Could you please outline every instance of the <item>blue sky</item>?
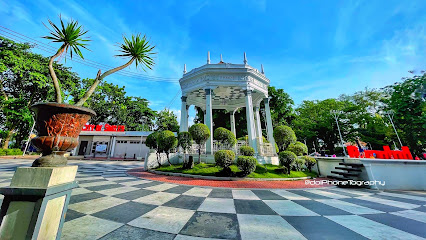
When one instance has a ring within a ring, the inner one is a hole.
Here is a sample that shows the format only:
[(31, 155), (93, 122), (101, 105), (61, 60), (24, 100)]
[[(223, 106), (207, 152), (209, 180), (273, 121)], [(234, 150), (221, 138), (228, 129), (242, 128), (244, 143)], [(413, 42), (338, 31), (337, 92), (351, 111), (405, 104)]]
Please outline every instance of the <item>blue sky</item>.
[[(205, 64), (207, 51), (211, 52), (212, 62), (218, 62), (221, 53), (225, 62), (243, 63), (243, 51), (247, 52), (248, 63), (254, 67), (260, 68), (260, 63), (264, 65), (266, 75), (271, 81), (271, 85), (285, 89), (298, 105), (304, 100), (323, 99), (351, 93), (366, 88), (378, 88), (400, 81), (401, 77), (409, 76), (408, 70), (426, 70), (426, 1), (418, 1), (269, 1), (254, 0), (238, 1), (221, 0), (171, 1), (164, 0), (150, 1), (57, 1), (42, 0), (32, 1), (0, 1), (0, 25), (47, 43), (41, 36), (47, 35), (47, 29), (41, 24), (49, 18), (57, 23), (60, 12), (64, 19), (77, 19), (89, 31), (91, 52), (84, 51), (85, 58), (111, 66), (122, 64), (125, 60), (113, 57), (123, 34), (145, 33), (157, 47), (156, 65), (153, 71), (141, 72), (132, 67), (126, 70), (159, 77), (178, 78), (182, 76), (183, 64), (187, 64), (188, 70)], [(129, 95), (141, 96), (149, 100), (153, 109), (160, 110), (169, 104), (180, 88), (178, 83), (156, 82), (116, 75), (112, 75), (105, 80), (125, 86)], [(65, 65), (71, 66), (82, 77), (95, 77), (97, 70), (68, 60)], [(179, 114), (180, 104), (179, 95), (169, 107)], [(46, 52), (35, 50), (47, 56)]]

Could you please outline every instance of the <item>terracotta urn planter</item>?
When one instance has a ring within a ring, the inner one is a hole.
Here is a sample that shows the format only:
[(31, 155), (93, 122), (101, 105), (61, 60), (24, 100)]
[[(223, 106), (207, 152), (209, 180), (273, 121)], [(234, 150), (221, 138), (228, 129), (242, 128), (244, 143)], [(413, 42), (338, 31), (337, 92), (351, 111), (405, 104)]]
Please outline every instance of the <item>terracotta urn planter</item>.
[(94, 111), (90, 109), (67, 104), (49, 103), (39, 103), (31, 106), (31, 110), (36, 114), (36, 123), (35, 127), (39, 135), (31, 140), (32, 144), (42, 152), (42, 156), (34, 161), (32, 165), (34, 167), (50, 167), (65, 166), (67, 163), (67, 158), (63, 155), (68, 151), (74, 149), (78, 144), (78, 137), (83, 127), (90, 118), (97, 115)]

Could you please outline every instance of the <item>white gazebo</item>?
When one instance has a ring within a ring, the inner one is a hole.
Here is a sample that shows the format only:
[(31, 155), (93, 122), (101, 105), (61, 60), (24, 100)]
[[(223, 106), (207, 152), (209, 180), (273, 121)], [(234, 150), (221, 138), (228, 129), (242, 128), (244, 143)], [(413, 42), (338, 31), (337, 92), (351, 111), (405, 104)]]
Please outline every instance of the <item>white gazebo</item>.
[[(230, 113), (231, 131), (236, 135), (235, 122), (235, 112), (240, 108), (246, 107), (247, 128), (248, 136), (248, 144), (255, 149), (257, 156), (263, 158), (267, 162), (276, 162), (271, 158), (276, 158), (275, 143), (273, 136), (273, 129), (269, 105), (268, 88), (270, 81), (264, 74), (263, 65), (260, 71), (248, 65), (245, 52), (243, 64), (235, 64), (223, 62), (222, 55), (219, 63), (215, 64), (210, 63), (210, 54), (208, 51), (206, 64), (187, 72), (185, 64), (184, 69), (183, 76), (179, 81), (182, 92), (181, 120), (180, 131), (188, 131), (188, 110), (189, 106), (194, 105), (200, 108), (204, 111), (204, 122), (210, 130), (211, 135), (205, 146), (205, 151), (206, 155), (213, 154), (218, 148), (213, 140), (213, 128), (212, 109), (224, 109)], [(260, 115), (260, 105), (262, 101), (265, 106), (265, 112), (267, 131), (267, 139), (269, 143), (263, 142)], [(235, 150), (238, 151), (239, 146), (243, 144), (239, 142)]]

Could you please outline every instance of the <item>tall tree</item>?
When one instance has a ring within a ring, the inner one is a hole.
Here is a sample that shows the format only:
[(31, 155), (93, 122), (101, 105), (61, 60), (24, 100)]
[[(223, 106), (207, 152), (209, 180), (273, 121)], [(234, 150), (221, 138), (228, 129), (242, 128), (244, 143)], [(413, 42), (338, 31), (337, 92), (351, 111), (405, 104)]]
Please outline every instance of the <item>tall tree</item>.
[(164, 109), (158, 113), (156, 117), (155, 124), (157, 126), (157, 130), (164, 131), (164, 130), (168, 130), (174, 132), (179, 132), (179, 124), (177, 120), (177, 116), (171, 111), (167, 109)]
[[(113, 125), (125, 125), (127, 130), (136, 131), (148, 131), (153, 129), (156, 112), (149, 108), (149, 102), (145, 98), (126, 96), (125, 87), (120, 87), (117, 85), (103, 81), (98, 86), (95, 91), (85, 103), (84, 106), (91, 108), (98, 114), (89, 121), (93, 124), (107, 123)], [(86, 89), (93, 84), (94, 79), (83, 79), (80, 83), (78, 87), (76, 87), (72, 93), (73, 97), (70, 102), (72, 103), (81, 98), (84, 93), (84, 89)]]
[(426, 104), (424, 88), (426, 81), (426, 73), (421, 76), (415, 76), (407, 78), (403, 81), (387, 87), (385, 89), (387, 99), (385, 101), (388, 105), (384, 110), (391, 110), (394, 114), (393, 121), (401, 136), (403, 145), (409, 146), (413, 153), (417, 155), (421, 155), (421, 153), (426, 151), (426, 142), (425, 138), (426, 126)]
[[(269, 106), (270, 104), (272, 123), (273, 121), (273, 126), (284, 125), (290, 125), (296, 116), (293, 108), (294, 102), (288, 93), (287, 93), (282, 89), (278, 89), (273, 86), (268, 86), (268, 92), (270, 99)], [(264, 104), (260, 104), (261, 110), (264, 109)], [(264, 122), (266, 120), (261, 120)], [(260, 117), (263, 119), (263, 116)]]
[[(17, 43), (6, 38), (0, 37), (0, 79), (1, 103), (0, 115), (5, 116), (2, 120), (1, 128), (8, 133), (3, 143), (3, 148), (7, 148), (9, 141), (16, 132), (17, 134), (15, 139), (18, 144), (28, 136), (33, 121), (29, 114), (29, 107), (34, 103), (54, 100), (54, 91), (47, 66), (50, 59), (31, 52), (31, 45)], [(61, 81), (63, 92), (60, 93), (64, 96), (79, 80), (78, 76), (68, 68), (60, 64), (52, 63), (56, 70), (56, 75)]]

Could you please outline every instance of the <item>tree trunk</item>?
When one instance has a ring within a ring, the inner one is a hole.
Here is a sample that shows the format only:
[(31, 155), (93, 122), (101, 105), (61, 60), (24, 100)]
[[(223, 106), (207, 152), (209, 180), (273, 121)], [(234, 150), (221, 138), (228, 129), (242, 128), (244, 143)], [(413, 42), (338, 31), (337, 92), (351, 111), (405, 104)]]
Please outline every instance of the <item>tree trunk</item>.
[(131, 65), (134, 60), (134, 58), (133, 57), (130, 61), (123, 65), (107, 71), (101, 75), (101, 70), (98, 71), (97, 76), (94, 83), (93, 84), (85, 94), (75, 105), (78, 106), (82, 106), (90, 97), (94, 92), (97, 86), (103, 79), (104, 78), (111, 74), (121, 70)]
[(171, 165), (169, 166), (172, 166), (172, 162), (171, 164), (169, 157), (169, 152), (166, 152), (167, 159), (169, 164)]
[(2, 149), (8, 149), (9, 145), (9, 142), (12, 137), (14, 133), (14, 129), (10, 129), (12, 130), (8, 131), (8, 133), (5, 139), (4, 138), (4, 143), (2, 147)]
[(57, 77), (53, 68), (53, 64), (54, 60), (62, 54), (67, 47), (65, 46), (67, 45), (61, 45), (63, 46), (59, 49), (57, 53), (50, 58), (48, 68), (49, 66), (49, 72), (51, 77), (53, 81), (56, 97), (56, 102), (58, 103), (62, 103), (62, 100), (61, 91)]
[(199, 165), (201, 162), (201, 144), (199, 144), (198, 154), (199, 152), (198, 156), (199, 154), (198, 163)]
[(160, 168), (162, 166), (161, 163), (160, 153), (156, 152), (157, 160), (157, 161), (159, 165)]

